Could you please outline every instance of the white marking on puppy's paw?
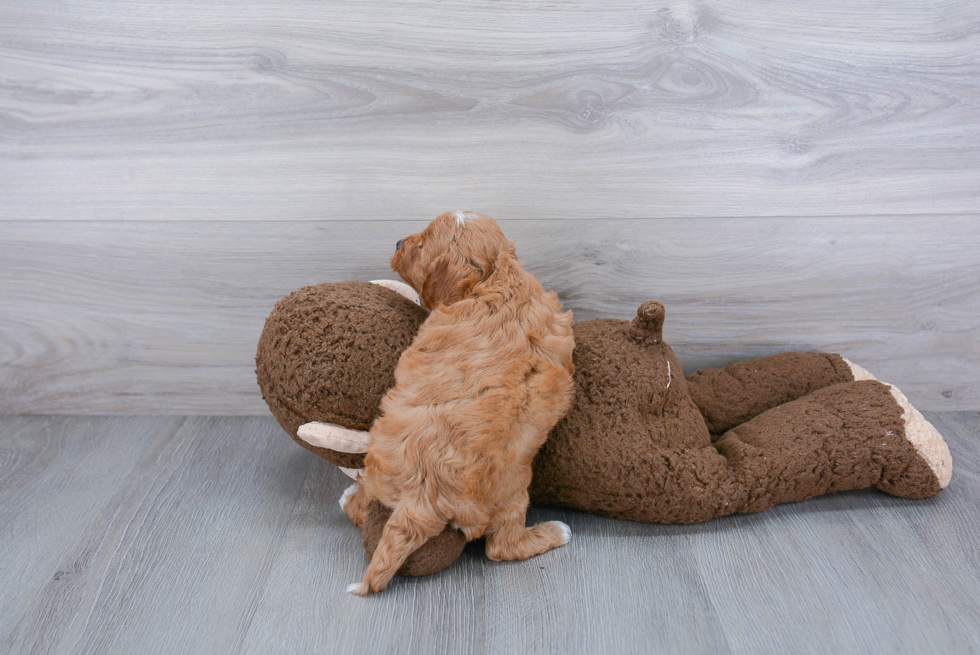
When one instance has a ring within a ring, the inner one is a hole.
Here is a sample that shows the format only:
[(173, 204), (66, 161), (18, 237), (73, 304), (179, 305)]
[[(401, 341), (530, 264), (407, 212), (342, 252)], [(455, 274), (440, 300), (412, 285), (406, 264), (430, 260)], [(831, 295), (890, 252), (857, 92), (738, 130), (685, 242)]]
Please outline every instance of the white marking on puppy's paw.
[(345, 507), (347, 500), (352, 494), (356, 492), (359, 486), (357, 483), (356, 483), (347, 487), (339, 499), (339, 503), (341, 510), (345, 512)]
[(363, 581), (361, 582), (353, 583), (347, 586), (345, 592), (360, 596), (365, 596), (368, 590), (367, 585)]
[(562, 545), (567, 544), (570, 540), (571, 534), (571, 530), (569, 526), (563, 522), (559, 521), (553, 521), (551, 522), (561, 530), (563, 537)]

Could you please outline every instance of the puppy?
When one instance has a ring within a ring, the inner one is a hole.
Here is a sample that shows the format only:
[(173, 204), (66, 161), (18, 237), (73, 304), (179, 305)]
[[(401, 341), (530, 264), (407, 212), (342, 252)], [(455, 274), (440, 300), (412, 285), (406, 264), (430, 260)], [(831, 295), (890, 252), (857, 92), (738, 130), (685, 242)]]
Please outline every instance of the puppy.
[(355, 525), (361, 525), (374, 498), (393, 510), (363, 580), (347, 588), (358, 596), (383, 590), (408, 556), (450, 524), (471, 540), (486, 536), (486, 553), (492, 560), (522, 560), (567, 543), (570, 533), (568, 526), (556, 520), (525, 527), (532, 460), (552, 428), (568, 410), (573, 396), (573, 337), (571, 312), (563, 312), (556, 294), (547, 291), (517, 260), (515, 249), (492, 218), (471, 212), (446, 212), (423, 230), (398, 242), (390, 267), (420, 294), (423, 305), (431, 312), (410, 347), (402, 354), (395, 371), (395, 385), (382, 400), (382, 413), (372, 425), (363, 473), (340, 503)]

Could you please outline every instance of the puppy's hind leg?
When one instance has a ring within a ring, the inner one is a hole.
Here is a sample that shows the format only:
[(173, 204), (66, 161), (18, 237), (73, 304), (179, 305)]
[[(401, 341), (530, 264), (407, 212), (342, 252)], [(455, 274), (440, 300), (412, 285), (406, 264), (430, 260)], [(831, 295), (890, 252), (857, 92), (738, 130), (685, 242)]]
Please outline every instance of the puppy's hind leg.
[(391, 579), (409, 556), (429, 540), (439, 535), (445, 527), (447, 522), (438, 518), (417, 505), (402, 505), (394, 510), (384, 527), (381, 538), (362, 581), (348, 586), (347, 591), (354, 594), (363, 596), (370, 592), (379, 592), (386, 588)]
[(490, 528), (487, 533), (486, 554), (491, 560), (523, 560), (566, 544), (570, 538), (570, 529), (565, 523), (558, 521), (543, 522), (530, 527), (525, 527), (526, 510), (528, 503), (528, 495), (525, 490), (509, 507), (503, 508), (494, 515)]
[(356, 527), (361, 527), (366, 517), (372, 500), (364, 488), (359, 482), (355, 482), (345, 490), (339, 500), (340, 507)]

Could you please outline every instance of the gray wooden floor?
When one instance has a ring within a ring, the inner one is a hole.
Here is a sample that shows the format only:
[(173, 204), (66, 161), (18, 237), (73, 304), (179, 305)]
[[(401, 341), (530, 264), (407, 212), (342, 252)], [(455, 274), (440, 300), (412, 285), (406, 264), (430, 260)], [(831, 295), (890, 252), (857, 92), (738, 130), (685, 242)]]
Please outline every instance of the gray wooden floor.
[(337, 470), (292, 443), (269, 417), (2, 417), (0, 427), (0, 652), (62, 653), (483, 652), (682, 652), (687, 653), (980, 652), (980, 478), (980, 413), (928, 413), (948, 439), (956, 466), (952, 485), (936, 500), (906, 501), (870, 491), (841, 494), (692, 526), (657, 526), (610, 520), (553, 508), (533, 508), (531, 519), (559, 518), (571, 524), (570, 545), (524, 563), (492, 563), (474, 546), (451, 569), (424, 579), (397, 579), (385, 594), (362, 599), (343, 593), (345, 585), (359, 578), (366, 564), (358, 534), (335, 504), (348, 480)]

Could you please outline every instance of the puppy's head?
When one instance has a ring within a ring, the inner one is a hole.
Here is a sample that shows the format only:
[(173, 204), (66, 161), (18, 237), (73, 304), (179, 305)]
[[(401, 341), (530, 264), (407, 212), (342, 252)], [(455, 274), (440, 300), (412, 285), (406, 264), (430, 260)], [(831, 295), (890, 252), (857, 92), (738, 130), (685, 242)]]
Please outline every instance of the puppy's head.
[(454, 303), (468, 296), (474, 285), (486, 280), (493, 273), (499, 256), (505, 252), (514, 255), (515, 251), (513, 243), (507, 240), (496, 222), (490, 217), (472, 212), (453, 211), (441, 214), (422, 231), (399, 241), (390, 262), (392, 269), (419, 293), (424, 306), (429, 309)]

